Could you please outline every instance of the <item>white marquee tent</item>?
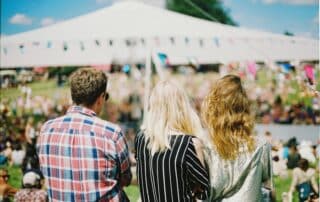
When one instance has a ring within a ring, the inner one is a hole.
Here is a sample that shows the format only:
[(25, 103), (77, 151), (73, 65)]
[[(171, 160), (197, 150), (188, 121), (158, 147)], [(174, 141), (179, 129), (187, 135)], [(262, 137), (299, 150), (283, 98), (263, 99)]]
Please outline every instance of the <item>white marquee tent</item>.
[(87, 65), (93, 65), (117, 63), (123, 64), (128, 63), (144, 63), (147, 55), (156, 55), (160, 53), (167, 55), (171, 64), (185, 64), (195, 59), (199, 64), (206, 64), (222, 62), (254, 60), (261, 61), (319, 60), (319, 48), (317, 40), (286, 36), (225, 25), (195, 18), (132, 1), (115, 4), (106, 8), (49, 26), (34, 30), (1, 38), (1, 50), (0, 67), (48, 66)]

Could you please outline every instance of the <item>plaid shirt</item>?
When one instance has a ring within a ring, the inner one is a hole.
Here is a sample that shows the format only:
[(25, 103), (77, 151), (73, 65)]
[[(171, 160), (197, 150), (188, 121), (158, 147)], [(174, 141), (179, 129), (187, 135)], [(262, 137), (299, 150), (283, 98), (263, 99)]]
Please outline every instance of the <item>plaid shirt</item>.
[(106, 201), (126, 201), (126, 196), (122, 189), (123, 186), (129, 184), (131, 180), (131, 176), (128, 147), (119, 127), (116, 125), (98, 118), (94, 112), (86, 108), (78, 106), (71, 106), (66, 115), (46, 122), (42, 127), (37, 147), (39, 154), (40, 165), (47, 182), (48, 194), (50, 201), (95, 201), (99, 200)]

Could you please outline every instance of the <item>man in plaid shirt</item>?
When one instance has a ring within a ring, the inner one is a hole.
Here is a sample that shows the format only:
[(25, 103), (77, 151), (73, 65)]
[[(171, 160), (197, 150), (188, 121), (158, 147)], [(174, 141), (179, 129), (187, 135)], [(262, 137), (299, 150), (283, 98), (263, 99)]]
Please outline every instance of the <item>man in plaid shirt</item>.
[(120, 130), (119, 126), (103, 120), (97, 117), (109, 95), (106, 91), (107, 81), (107, 77), (103, 72), (93, 69), (85, 68), (76, 71), (71, 77), (70, 82), (72, 99), (75, 105), (70, 107), (66, 115), (49, 121), (44, 124), (41, 130), (37, 146), (41, 169), (47, 181), (48, 195), (50, 201), (128, 201), (127, 197), (122, 188), (130, 184), (132, 175), (131, 176), (128, 148), (124, 137)]

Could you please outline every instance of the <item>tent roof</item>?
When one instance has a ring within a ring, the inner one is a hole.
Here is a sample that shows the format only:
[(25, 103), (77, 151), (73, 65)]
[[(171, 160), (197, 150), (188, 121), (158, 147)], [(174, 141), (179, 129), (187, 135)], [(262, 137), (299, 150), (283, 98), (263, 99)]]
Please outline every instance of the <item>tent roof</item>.
[(160, 8), (151, 6), (135, 1), (116, 2), (113, 6), (103, 8), (99, 10), (45, 27), (6, 37), (5, 41), (18, 43), (22, 43), (27, 41), (42, 40), (82, 40), (96, 38), (115, 38), (138, 37), (170, 36), (207, 37), (244, 37), (248, 38), (255, 37), (259, 38), (264, 37), (289, 38), (283, 35), (253, 30), (221, 24), (181, 14)]
[[(149, 46), (143, 48), (141, 44), (129, 49), (123, 44), (125, 40), (134, 38), (139, 40), (144, 39), (147, 44), (154, 43), (156, 37), (160, 39), (161, 45), (160, 49), (177, 55), (201, 57), (207, 62), (213, 62), (217, 60), (236, 60), (248, 58), (254, 60), (262, 58), (267, 59), (318, 59), (319, 52), (318, 41), (314, 40), (287, 36), (226, 25), (196, 18), (133, 1), (124, 1), (91, 13), (45, 27), (9, 36), (3, 37), (1, 53), (1, 66), (7, 67), (11, 66), (74, 65), (103, 64), (109, 63), (114, 60), (135, 62), (146, 56)], [(225, 46), (223, 51), (214, 47), (200, 48), (193, 45), (188, 48), (182, 45), (175, 44), (176, 48), (171, 45), (163, 45), (163, 41), (168, 41), (171, 37), (175, 39), (188, 39), (198, 42), (202, 38), (212, 44), (213, 39), (217, 38), (221, 41), (235, 40), (242, 39), (239, 44)], [(106, 48), (108, 40), (121, 41), (122, 45), (115, 46), (112, 50)], [(87, 51), (80, 51), (80, 43), (84, 43)], [(95, 39), (101, 43), (100, 50), (95, 47)], [(64, 44), (68, 44), (68, 51), (63, 50)], [(48, 48), (50, 42), (54, 48)], [(152, 44), (153, 50), (156, 45)], [(216, 53), (215, 56), (209, 52)]]
[(214, 36), (221, 37), (233, 37), (237, 36), (248, 37), (279, 37), (279, 35), (258, 31), (249, 30), (244, 28), (235, 27), (200, 19), (159, 8), (133, 1), (118, 2), (112, 6), (101, 9), (94, 12), (42, 28), (6, 37), (5, 41), (19, 43), (23, 43), (27, 41), (42, 40), (82, 40), (96, 38), (115, 38), (136, 37), (173, 36), (204, 37), (210, 37)]

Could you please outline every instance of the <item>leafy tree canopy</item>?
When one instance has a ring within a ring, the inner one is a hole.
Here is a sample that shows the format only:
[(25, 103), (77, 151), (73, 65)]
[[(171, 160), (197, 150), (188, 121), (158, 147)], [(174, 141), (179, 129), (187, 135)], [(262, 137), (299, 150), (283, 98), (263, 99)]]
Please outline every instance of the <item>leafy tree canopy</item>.
[(170, 10), (188, 15), (208, 20), (213, 21), (219, 22), (224, 24), (233, 25), (237, 25), (237, 24), (232, 18), (229, 13), (229, 10), (225, 9), (222, 4), (221, 0), (166, 0), (166, 7), (169, 11)]
[(284, 32), (284, 35), (290, 36), (294, 36), (295, 35), (291, 32), (287, 30)]

